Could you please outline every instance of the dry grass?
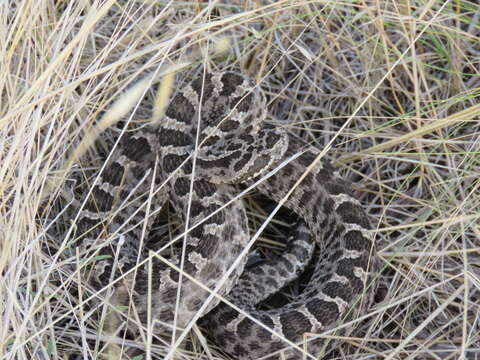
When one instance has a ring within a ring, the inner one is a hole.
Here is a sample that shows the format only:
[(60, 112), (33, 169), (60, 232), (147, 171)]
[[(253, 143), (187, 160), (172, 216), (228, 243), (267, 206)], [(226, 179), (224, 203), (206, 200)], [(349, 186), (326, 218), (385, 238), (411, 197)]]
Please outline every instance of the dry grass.
[[(374, 303), (359, 328), (359, 338), (348, 338), (335, 356), (347, 359), (480, 359), (480, 98), (480, 6), (474, 1), (413, 0), (381, 1), (268, 1), (182, 2), (156, 1), (43, 1), (21, 0), (0, 3), (1, 54), (0, 163), (1, 205), (0, 230), (0, 359), (67, 359), (67, 354), (77, 352), (88, 358), (122, 357), (122, 339), (96, 333), (91, 323), (83, 318), (86, 308), (67, 289), (78, 277), (65, 278), (60, 288), (51, 281), (53, 275), (62, 276), (62, 254), (71, 238), (53, 235), (75, 230), (67, 214), (72, 213), (74, 180), (98, 167), (109, 141), (104, 139), (86, 148), (80, 163), (70, 160), (82, 141), (98, 124), (98, 119), (124, 91), (148, 73), (154, 81), (164, 70), (187, 62), (178, 79), (183, 79), (198, 64), (204, 62), (213, 70), (240, 69), (256, 78), (270, 99), (269, 111), (275, 123), (320, 148), (334, 140), (327, 154), (354, 183), (354, 187), (376, 226), (376, 241), (382, 265)], [(225, 358), (199, 341), (181, 358)], [(224, 36), (230, 38), (230, 49), (220, 55), (212, 55), (213, 43)], [(161, 344), (150, 344), (148, 354), (161, 359), (169, 350)], [(134, 119), (147, 119), (151, 115), (140, 106)], [(129, 345), (142, 349), (142, 341)]]

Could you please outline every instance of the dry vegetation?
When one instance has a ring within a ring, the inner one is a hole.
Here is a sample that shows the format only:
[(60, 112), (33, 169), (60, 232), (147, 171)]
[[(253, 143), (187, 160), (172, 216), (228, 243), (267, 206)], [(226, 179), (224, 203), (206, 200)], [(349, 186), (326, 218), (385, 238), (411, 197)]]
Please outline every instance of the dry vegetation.
[[(480, 7), (474, 0), (310, 1), (144, 1), (87, 1), (19, 0), (0, 3), (1, 54), (0, 81), (2, 105), (0, 109), (0, 204), (0, 359), (67, 359), (70, 354), (83, 354), (84, 358), (122, 358), (123, 348), (108, 346), (125, 342), (142, 350), (143, 342), (104, 337), (88, 314), (85, 303), (69, 292), (70, 284), (80, 281), (77, 275), (67, 276), (61, 265), (72, 237), (60, 236), (76, 226), (69, 216), (75, 206), (73, 187), (99, 167), (108, 147), (110, 132), (86, 150), (80, 160), (70, 161), (82, 142), (112, 103), (148, 73), (157, 84), (163, 72), (179, 64), (186, 65), (178, 72), (177, 84), (189, 78), (201, 63), (214, 70), (239, 69), (257, 79), (268, 97), (271, 121), (288, 129), (291, 134), (328, 151), (327, 155), (354, 184), (354, 190), (371, 216), (374, 225), (381, 269), (376, 280), (375, 300), (353, 337), (347, 338), (334, 356), (340, 359), (480, 359), (480, 23)], [(181, 359), (210, 358), (201, 342), (192, 335), (193, 344)], [(160, 359), (168, 352), (168, 345), (148, 344), (150, 356)], [(228, 50), (215, 55), (213, 45), (224, 36), (230, 41)], [(133, 119), (149, 119), (149, 106), (140, 106)], [(209, 342), (208, 349), (214, 359), (227, 359)], [(149, 86), (144, 103), (151, 101), (153, 88)], [(51, 279), (62, 278), (62, 286)]]

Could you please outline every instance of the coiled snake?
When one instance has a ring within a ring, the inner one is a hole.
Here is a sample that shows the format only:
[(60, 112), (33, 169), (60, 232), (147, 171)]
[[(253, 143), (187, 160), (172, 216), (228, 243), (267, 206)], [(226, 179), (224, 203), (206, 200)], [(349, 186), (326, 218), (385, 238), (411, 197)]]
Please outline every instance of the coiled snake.
[[(142, 324), (154, 319), (160, 321), (159, 331), (166, 331), (174, 322), (174, 309), (177, 304), (176, 326), (185, 326), (202, 304), (209, 293), (183, 276), (179, 303), (175, 304), (180, 274), (155, 255), (145, 262), (148, 255), (145, 238), (155, 218), (150, 213), (169, 200), (187, 227), (192, 229), (174, 245), (160, 253), (211, 290), (239, 256), (249, 239), (248, 226), (242, 202), (235, 200), (234, 183), (251, 183), (281, 162), (304, 150), (302, 154), (257, 186), (258, 190), (276, 201), (281, 201), (318, 155), (319, 151), (312, 147), (305, 149), (281, 129), (264, 124), (266, 113), (265, 98), (249, 79), (235, 72), (204, 74), (186, 86), (173, 98), (159, 124), (125, 134), (100, 175), (80, 216), (79, 229), (83, 235), (79, 244), (84, 253), (97, 256), (89, 270), (89, 283), (99, 287), (123, 287), (129, 294), (120, 301), (126, 305), (130, 300)], [(322, 160), (306, 175), (284, 204), (301, 217), (307, 226), (299, 225), (294, 238), (283, 255), (272, 261), (256, 266), (242, 274), (244, 265), (242, 261), (225, 283), (220, 293), (279, 335), (295, 343), (302, 342), (305, 333), (318, 333), (330, 328), (347, 315), (366, 288), (373, 249), (368, 218), (360, 205), (350, 194), (348, 184), (337, 175), (328, 163)], [(222, 349), (240, 359), (256, 359), (288, 346), (283, 340), (217, 300), (207, 307), (210, 335)], [(313, 255), (314, 244), (318, 249), (319, 259), (314, 256), (314, 271), (306, 287), (298, 298), (281, 308), (266, 310), (256, 309), (257, 304), (294, 279)], [(301, 352), (292, 348), (286, 352), (288, 358), (302, 358)], [(314, 354), (321, 343), (317, 341), (305, 348)]]

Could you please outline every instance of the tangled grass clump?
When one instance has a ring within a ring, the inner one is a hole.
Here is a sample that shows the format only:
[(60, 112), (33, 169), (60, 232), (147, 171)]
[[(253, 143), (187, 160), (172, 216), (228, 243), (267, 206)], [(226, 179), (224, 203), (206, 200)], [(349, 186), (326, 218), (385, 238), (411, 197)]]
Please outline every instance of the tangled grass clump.
[[(354, 320), (356, 330), (333, 355), (337, 358), (432, 359), (480, 359), (480, 197), (478, 173), (480, 166), (480, 6), (474, 1), (405, 1), (383, 2), (361, 1), (277, 1), (181, 2), (121, 0), (64, 2), (20, 0), (0, 3), (1, 54), (0, 165), (1, 203), (0, 240), (0, 359), (21, 359), (111, 358), (164, 358), (174, 353), (170, 342), (158, 338), (146, 329), (138, 339), (109, 331), (108, 318), (116, 307), (106, 304), (93, 316), (89, 306), (97, 295), (81, 283), (79, 273), (68, 273), (68, 265), (83, 261), (72, 245), (76, 238), (75, 208), (78, 204), (77, 189), (87, 187), (115, 140), (117, 129), (110, 127), (95, 141), (85, 141), (108, 112), (112, 104), (130, 91), (148, 73), (154, 84), (143, 88), (138, 100), (130, 97), (134, 110), (124, 113), (117, 127), (131, 121), (140, 126), (151, 117), (158, 79), (168, 68), (186, 66), (178, 75), (173, 90), (188, 80), (190, 70), (200, 63), (212, 70), (240, 69), (255, 79), (268, 98), (269, 122), (285, 128), (291, 136), (325, 150), (343, 176), (353, 182), (356, 195), (370, 215), (376, 230), (376, 243), (381, 266), (376, 282), (375, 302), (365, 317)], [(191, 359), (228, 358), (194, 328), (185, 344), (175, 354)], [(268, 216), (250, 198), (246, 200), (253, 223)], [(261, 253), (276, 251), (276, 242), (270, 238), (257, 241)], [(229, 49), (218, 54), (213, 49), (219, 39), (229, 38)], [(342, 336), (330, 331), (320, 336), (336, 339)], [(294, 285), (283, 294), (288, 298), (298, 290)]]

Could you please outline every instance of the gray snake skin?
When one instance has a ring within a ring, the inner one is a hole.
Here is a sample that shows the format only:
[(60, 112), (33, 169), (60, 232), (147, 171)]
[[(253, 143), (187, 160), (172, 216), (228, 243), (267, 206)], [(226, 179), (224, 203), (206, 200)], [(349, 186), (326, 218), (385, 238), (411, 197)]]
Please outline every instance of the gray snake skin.
[[(161, 249), (160, 255), (212, 290), (239, 256), (250, 239), (245, 210), (240, 200), (233, 200), (237, 191), (232, 184), (241, 183), (250, 184), (287, 158), (305, 150), (301, 155), (256, 187), (259, 191), (276, 201), (280, 201), (320, 152), (312, 147), (305, 149), (281, 129), (270, 127), (263, 122), (266, 116), (265, 97), (249, 79), (235, 72), (204, 74), (186, 86), (173, 98), (158, 125), (152, 125), (125, 135), (109, 159), (81, 213), (78, 228), (82, 235), (79, 245), (83, 255), (90, 259), (82, 269), (85, 279), (96, 288), (103, 289), (113, 285), (120, 303), (124, 305), (132, 304), (141, 324), (156, 320), (155, 333), (169, 333), (174, 323), (179, 327), (185, 326), (196, 313), (209, 294), (193, 282), (182, 276), (179, 290), (180, 275), (156, 256), (148, 258), (147, 238), (155, 218), (151, 213), (169, 201), (189, 231), (174, 244)], [(302, 218), (284, 254), (273, 260), (244, 271), (245, 260), (241, 262), (225, 283), (220, 293), (279, 335), (303, 347), (304, 333), (318, 333), (331, 328), (350, 313), (353, 306), (360, 312), (365, 305), (359, 306), (356, 302), (371, 278), (374, 249), (368, 218), (359, 203), (351, 197), (348, 184), (338, 176), (327, 162), (321, 160), (286, 201), (285, 205)], [(209, 335), (219, 347), (238, 359), (257, 359), (284, 348), (284, 358), (300, 359), (304, 356), (300, 351), (290, 348), (283, 340), (216, 299), (206, 308)], [(260, 311), (257, 307), (259, 303), (297, 277), (312, 257), (314, 265), (313, 275), (299, 297), (281, 308)], [(318, 356), (323, 341), (310, 342), (305, 349), (310, 353)], [(138, 326), (125, 319), (124, 328), (131, 330)], [(283, 358), (274, 353), (270, 358)]]

